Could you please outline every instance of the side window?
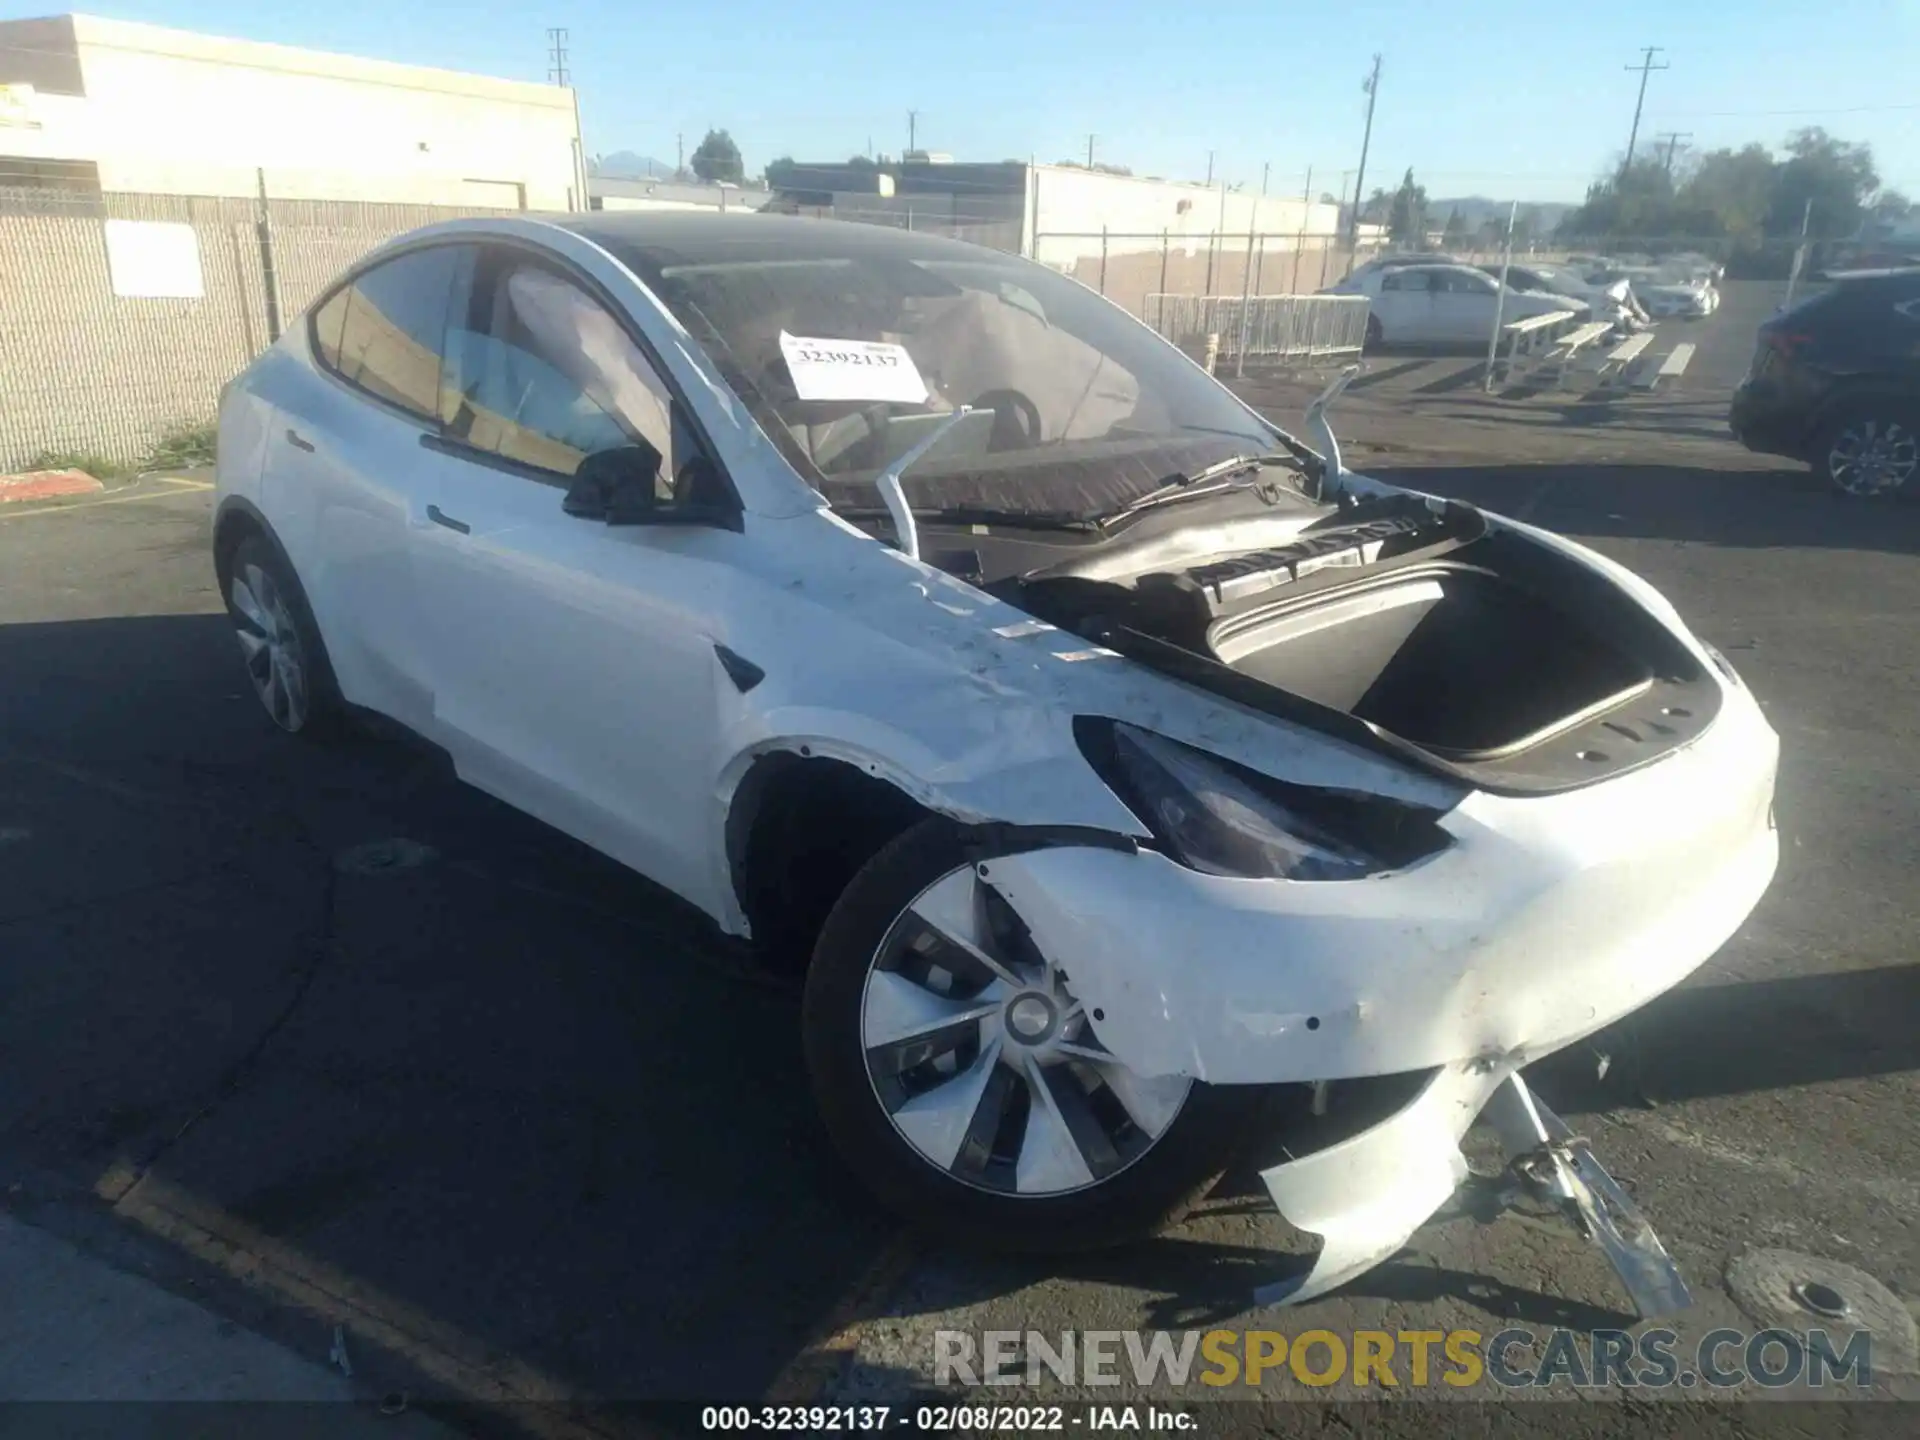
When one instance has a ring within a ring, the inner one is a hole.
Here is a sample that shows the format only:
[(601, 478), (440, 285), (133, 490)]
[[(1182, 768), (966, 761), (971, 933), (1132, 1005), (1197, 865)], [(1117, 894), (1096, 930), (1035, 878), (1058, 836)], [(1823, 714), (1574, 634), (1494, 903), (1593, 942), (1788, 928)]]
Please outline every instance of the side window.
[(429, 420), (436, 415), (440, 390), (442, 347), (451, 302), (473, 260), (471, 246), (449, 246), (413, 252), (373, 268), (321, 307), (314, 317), (314, 342), (322, 360), (349, 383)]
[(614, 315), (576, 284), (541, 265), (510, 260), (492, 270), (464, 323), (457, 321), (449, 331), (446, 372), (438, 413), (449, 432), (475, 448), (568, 478), (590, 454), (645, 443), (663, 457), (655, 485), (659, 503), (712, 497), (687, 493), (712, 473), (662, 378)]
[(1426, 271), (1397, 268), (1389, 271), (1382, 279), (1382, 290), (1421, 292), (1429, 289), (1430, 277)]
[(1498, 288), (1497, 282), (1490, 277), (1471, 271), (1443, 271), (1436, 276), (1436, 288), (1455, 293), (1463, 293), (1486, 296), (1495, 293)]

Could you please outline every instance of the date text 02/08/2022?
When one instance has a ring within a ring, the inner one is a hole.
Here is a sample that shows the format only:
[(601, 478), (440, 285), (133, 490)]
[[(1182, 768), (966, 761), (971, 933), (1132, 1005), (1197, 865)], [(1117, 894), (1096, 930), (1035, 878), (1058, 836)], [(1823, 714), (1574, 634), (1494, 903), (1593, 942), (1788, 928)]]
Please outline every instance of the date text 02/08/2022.
[(907, 1430), (916, 1433), (974, 1433), (984, 1431), (1013, 1433), (1131, 1431), (1189, 1432), (1197, 1428), (1197, 1418), (1188, 1410), (1129, 1404), (1072, 1406), (1053, 1405), (940, 1405), (901, 1407), (873, 1405), (818, 1406), (708, 1406), (701, 1411), (701, 1427), (704, 1431), (782, 1433), (880, 1432)]

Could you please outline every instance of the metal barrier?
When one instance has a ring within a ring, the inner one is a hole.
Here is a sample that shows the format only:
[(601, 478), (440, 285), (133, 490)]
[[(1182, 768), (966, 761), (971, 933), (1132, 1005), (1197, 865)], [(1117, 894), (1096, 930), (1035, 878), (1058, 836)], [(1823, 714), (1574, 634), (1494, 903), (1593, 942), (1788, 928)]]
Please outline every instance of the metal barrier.
[(1155, 293), (1146, 297), (1146, 322), (1174, 345), (1196, 356), (1208, 348), (1208, 336), (1217, 337), (1218, 361), (1231, 363), (1238, 374), (1250, 365), (1336, 363), (1359, 358), (1365, 342), (1369, 312), (1368, 297), (1351, 295), (1191, 296)]

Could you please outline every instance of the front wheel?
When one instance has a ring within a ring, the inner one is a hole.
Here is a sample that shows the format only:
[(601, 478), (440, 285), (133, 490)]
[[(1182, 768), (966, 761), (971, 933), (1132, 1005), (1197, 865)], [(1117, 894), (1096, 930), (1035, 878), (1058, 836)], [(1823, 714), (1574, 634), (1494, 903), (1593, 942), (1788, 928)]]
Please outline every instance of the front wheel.
[(1816, 471), (1842, 493), (1863, 498), (1890, 496), (1902, 492), (1914, 494), (1913, 480), (1920, 467), (1920, 417), (1892, 402), (1864, 402), (1847, 408), (1824, 428), (1814, 460)]
[(1377, 350), (1383, 346), (1385, 342), (1384, 333), (1377, 316), (1369, 314), (1367, 322), (1365, 340), (1365, 350)]
[(1140, 1075), (1104, 1049), (1062, 957), (1046, 956), (992, 881), (993, 860), (969, 856), (954, 825), (936, 818), (914, 826), (869, 861), (839, 899), (816, 945), (803, 1005), (804, 1043), (812, 1084), (830, 1134), (852, 1168), (885, 1203), (937, 1238), (1006, 1250), (1057, 1251), (1105, 1248), (1141, 1239), (1178, 1220), (1215, 1182), (1241, 1144), (1257, 1138), (1280, 1093), (1269, 1087), (1212, 1087), (1181, 1076)]

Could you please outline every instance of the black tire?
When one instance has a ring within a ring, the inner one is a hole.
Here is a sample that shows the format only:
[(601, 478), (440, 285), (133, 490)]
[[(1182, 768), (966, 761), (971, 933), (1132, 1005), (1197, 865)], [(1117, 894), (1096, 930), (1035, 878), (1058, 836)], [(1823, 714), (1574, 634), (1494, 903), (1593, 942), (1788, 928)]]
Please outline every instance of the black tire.
[(1380, 349), (1385, 343), (1383, 330), (1376, 315), (1369, 314), (1366, 328), (1364, 349), (1370, 351)]
[[(1920, 405), (1890, 397), (1849, 402), (1840, 408), (1819, 429), (1812, 460), (1814, 471), (1832, 489), (1854, 498), (1911, 498), (1920, 493)], [(1878, 486), (1846, 462), (1851, 450), (1869, 433), (1885, 444), (1890, 443), (1895, 457), (1892, 482)]]
[(261, 690), (258, 658), (242, 644), (242, 662), (247, 668), (249, 683), (269, 720), (280, 730), (310, 738), (330, 738), (340, 733), (346, 713), (327, 653), (300, 582), (278, 551), (263, 535), (253, 534), (239, 541), (226, 568), (223, 598), (237, 634), (260, 630), (236, 599), (238, 589), (253, 573), (263, 576), (282, 605), (291, 628), (288, 652), (297, 656), (304, 696), (297, 713), (274, 705)]
[(815, 947), (802, 1007), (804, 1049), (815, 1096), (831, 1137), (851, 1169), (882, 1202), (939, 1241), (1005, 1251), (1062, 1252), (1112, 1248), (1145, 1239), (1181, 1219), (1210, 1189), (1244, 1146), (1263, 1139), (1299, 1087), (1193, 1085), (1181, 1111), (1149, 1149), (1116, 1174), (1078, 1191), (1030, 1198), (976, 1188), (939, 1169), (902, 1138), (883, 1108), (867, 1070), (861, 1016), (869, 967), (899, 914), (926, 887), (970, 862), (957, 827), (938, 818), (921, 822), (884, 847), (861, 869), (833, 909)]

